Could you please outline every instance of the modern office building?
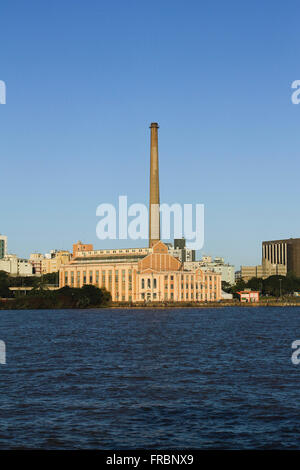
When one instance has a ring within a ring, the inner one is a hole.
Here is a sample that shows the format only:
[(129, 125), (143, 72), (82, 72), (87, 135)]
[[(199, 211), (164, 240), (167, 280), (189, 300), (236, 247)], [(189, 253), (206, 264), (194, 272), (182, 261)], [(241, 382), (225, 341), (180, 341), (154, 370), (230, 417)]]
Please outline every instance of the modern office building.
[(270, 241), (262, 241), (262, 261), (261, 265), (255, 266), (241, 266), (241, 269), (237, 275), (246, 282), (254, 277), (262, 278), (264, 279), (270, 276), (275, 275), (285, 276), (289, 273), (293, 274), (298, 277), (300, 277), (300, 238), (291, 239), (286, 239)]
[(3, 259), (7, 254), (7, 236), (1, 235), (0, 236), (0, 259)]
[(12, 276), (29, 276), (33, 275), (33, 271), (32, 264), (26, 259), (19, 258), (15, 255), (13, 254), (9, 254), (11, 255), (6, 255), (4, 258), (0, 259), (0, 271), (4, 271), (11, 275)]
[[(149, 247), (107, 250), (93, 250), (93, 245), (85, 245), (80, 242), (73, 246), (73, 257), (69, 264), (64, 265), (60, 268), (59, 287), (67, 286), (78, 287), (88, 284), (106, 288), (111, 294), (113, 301), (130, 301), (134, 302), (155, 301), (194, 302), (217, 301), (221, 299), (221, 275), (214, 272), (205, 272), (200, 269), (186, 271), (183, 262), (187, 255), (187, 251), (184, 240), (176, 240), (174, 246), (165, 244), (160, 241), (159, 195), (157, 123), (152, 123), (150, 127), (151, 131), (150, 160), (149, 237)], [(193, 253), (188, 254), (193, 259)], [(154, 205), (155, 210), (150, 211)]]
[(292, 273), (298, 277), (300, 277), (300, 238), (291, 238), (282, 240), (266, 241), (262, 242), (262, 265), (268, 267), (269, 264), (276, 266), (284, 267), (286, 273)]
[(276, 275), (286, 276), (287, 272), (285, 266), (281, 265), (275, 265), (268, 263), (264, 263), (263, 265), (251, 266), (241, 266), (241, 270), (236, 272), (236, 280), (241, 279), (246, 282), (255, 277), (265, 279), (271, 276)]
[(51, 273), (58, 272), (62, 264), (66, 264), (69, 262), (72, 256), (70, 252), (66, 250), (51, 250), (50, 253), (46, 253), (45, 255), (38, 253), (34, 253), (30, 254), (30, 258), (29, 261), (32, 265), (33, 269), (33, 273), (38, 276)]
[(56, 272), (58, 272), (61, 266), (68, 263), (70, 261), (71, 257), (72, 256), (70, 252), (66, 250), (60, 250), (56, 251), (56, 250), (51, 253), (51, 257), (50, 258), (46, 258), (42, 260), (42, 274), (48, 274)]
[(33, 272), (31, 263), (27, 259), (19, 258), (16, 254), (7, 254), (7, 237), (3, 235), (0, 235), (0, 271), (4, 271), (12, 276), (30, 276)]
[(173, 256), (179, 259), (180, 262), (183, 263), (188, 261), (189, 262), (195, 261), (196, 255), (196, 254), (195, 250), (187, 248), (186, 245), (186, 241), (183, 237), (182, 239), (174, 239), (174, 245), (167, 243), (166, 244), (168, 247), (168, 252)]
[(240, 280), (247, 282), (251, 279), (254, 278), (264, 278), (264, 274), (262, 265), (258, 265), (256, 266), (241, 266), (240, 270), (235, 272), (235, 278), (236, 282)]
[(33, 274), (37, 276), (41, 276), (42, 272), (42, 262), (44, 258), (44, 255), (40, 253), (31, 253), (30, 255), (29, 262), (31, 263), (33, 270)]
[(215, 257), (214, 260), (209, 256), (203, 256), (201, 260), (197, 261), (186, 261), (184, 264), (184, 269), (188, 270), (192, 270), (200, 268), (204, 271), (209, 271), (221, 274), (221, 280), (226, 282), (232, 285), (235, 283), (235, 270), (234, 266), (224, 262), (224, 258), (219, 257)]

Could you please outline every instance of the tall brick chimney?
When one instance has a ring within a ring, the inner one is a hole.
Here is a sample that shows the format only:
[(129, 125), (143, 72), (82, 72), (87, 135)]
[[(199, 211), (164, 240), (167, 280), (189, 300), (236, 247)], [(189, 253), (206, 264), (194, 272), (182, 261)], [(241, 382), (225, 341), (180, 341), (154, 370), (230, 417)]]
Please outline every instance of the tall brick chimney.
[(160, 219), (159, 206), (160, 202), (159, 189), (159, 173), (158, 150), (158, 123), (151, 123), (150, 127), (151, 131), (150, 148), (150, 189), (149, 212), (149, 247), (152, 247), (156, 242), (160, 240)]

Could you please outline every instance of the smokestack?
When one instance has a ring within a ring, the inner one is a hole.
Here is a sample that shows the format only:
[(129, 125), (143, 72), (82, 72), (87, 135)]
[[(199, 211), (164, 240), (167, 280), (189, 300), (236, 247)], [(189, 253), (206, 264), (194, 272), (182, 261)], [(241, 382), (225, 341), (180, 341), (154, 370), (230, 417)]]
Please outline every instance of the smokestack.
[(152, 247), (156, 242), (160, 240), (160, 219), (159, 206), (160, 202), (159, 191), (159, 174), (158, 151), (158, 129), (159, 127), (157, 123), (151, 123), (150, 127), (151, 131), (150, 150), (150, 190), (149, 213), (149, 247)]

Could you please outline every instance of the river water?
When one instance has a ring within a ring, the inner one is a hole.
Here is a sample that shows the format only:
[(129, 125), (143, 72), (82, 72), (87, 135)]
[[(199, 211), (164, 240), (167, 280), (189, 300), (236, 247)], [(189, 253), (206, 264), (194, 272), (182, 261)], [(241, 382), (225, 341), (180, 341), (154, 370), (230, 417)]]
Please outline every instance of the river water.
[(0, 311), (0, 339), (6, 343), (6, 365), (0, 365), (0, 448), (79, 449), (133, 449), (137, 448), (180, 449), (261, 449), (300, 448), (300, 366), (292, 363), (291, 343), (300, 337), (300, 307), (273, 308), (228, 308), (213, 309), (126, 310), (118, 309), (72, 310)]

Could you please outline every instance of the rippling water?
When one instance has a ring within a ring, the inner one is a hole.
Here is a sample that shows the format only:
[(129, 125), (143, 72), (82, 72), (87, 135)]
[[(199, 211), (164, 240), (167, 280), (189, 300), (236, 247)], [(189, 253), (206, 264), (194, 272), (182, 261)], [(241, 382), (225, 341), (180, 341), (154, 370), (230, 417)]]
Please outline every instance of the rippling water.
[(111, 449), (156, 448), (162, 449), (181, 448), (239, 448), (300, 448), (299, 429), (300, 407), (300, 367), (291, 363), (291, 342), (300, 338), (300, 308), (224, 308), (218, 309), (123, 310), (0, 311), (0, 339), (5, 341), (7, 350), (7, 365), (0, 365), (0, 448), (82, 449), (87, 448)]

